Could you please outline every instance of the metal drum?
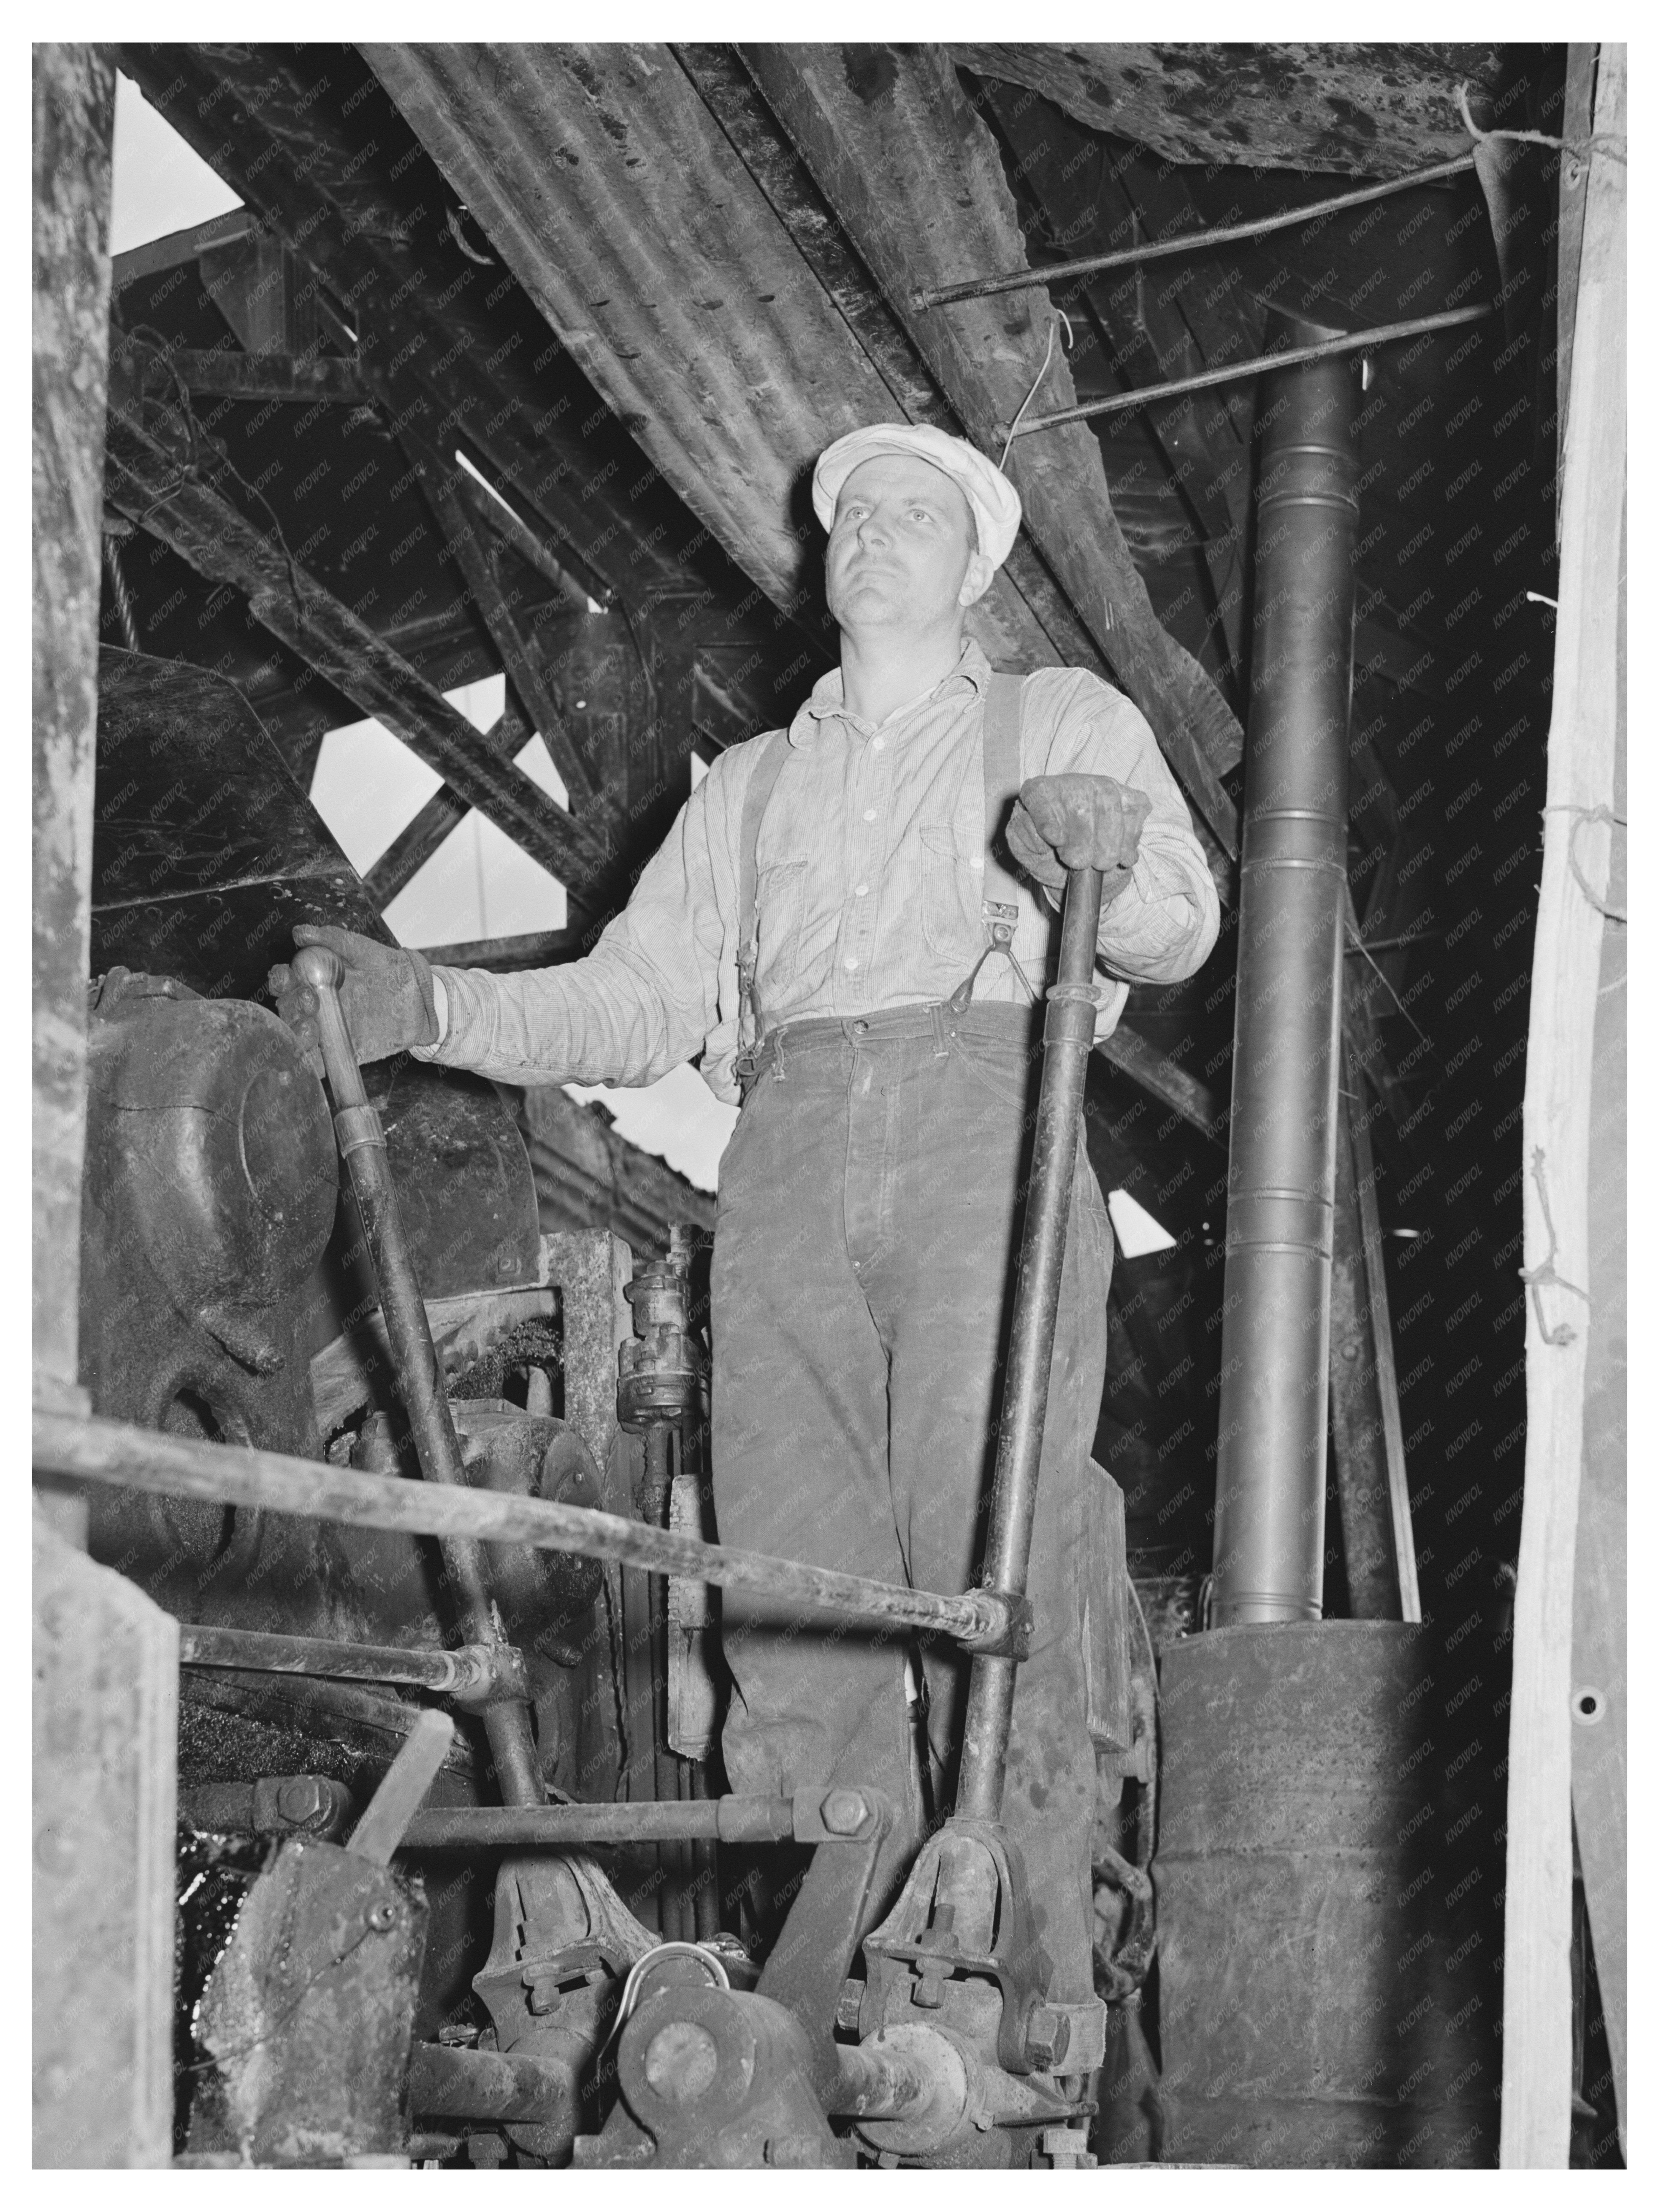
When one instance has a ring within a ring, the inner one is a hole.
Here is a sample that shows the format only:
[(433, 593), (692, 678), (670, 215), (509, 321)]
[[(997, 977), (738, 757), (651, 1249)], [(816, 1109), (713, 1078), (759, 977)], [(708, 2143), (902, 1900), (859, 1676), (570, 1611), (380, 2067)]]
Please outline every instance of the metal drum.
[(1480, 1680), (1467, 1643), (1442, 1671), (1437, 1630), (1398, 1622), (1340, 1622), (1224, 1628), (1174, 1644), (1162, 1654), (1163, 1798), (1156, 1878), (1164, 2160), (1250, 2166), (1481, 2166), (1496, 2162), (1503, 1799), (1491, 1711), (1466, 1686)]

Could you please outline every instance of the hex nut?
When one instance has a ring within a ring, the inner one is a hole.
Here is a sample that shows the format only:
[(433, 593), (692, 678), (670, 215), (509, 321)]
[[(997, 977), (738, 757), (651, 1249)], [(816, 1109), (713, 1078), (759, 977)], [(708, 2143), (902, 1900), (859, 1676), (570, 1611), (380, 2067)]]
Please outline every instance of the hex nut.
[(1066, 2015), (1047, 2006), (1037, 2006), (1031, 2014), (1025, 2038), (1026, 2056), (1034, 2065), (1042, 2070), (1054, 2069), (1063, 2060), (1070, 2041), (1071, 2021)]
[(282, 1819), (296, 1826), (307, 1826), (325, 1817), (327, 1808), (324, 1787), (316, 1777), (296, 1776), (283, 1778), (276, 1792), (276, 1809)]
[(824, 1826), (830, 1834), (843, 1836), (854, 1835), (861, 1827), (867, 1815), (867, 1805), (862, 1796), (855, 1790), (842, 1789), (830, 1791), (823, 1801), (820, 1810)]

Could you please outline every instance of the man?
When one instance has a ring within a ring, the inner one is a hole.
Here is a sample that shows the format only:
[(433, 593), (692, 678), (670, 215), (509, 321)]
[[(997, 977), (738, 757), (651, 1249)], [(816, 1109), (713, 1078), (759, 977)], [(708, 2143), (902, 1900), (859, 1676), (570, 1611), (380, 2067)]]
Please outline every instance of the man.
[[(1014, 543), (1021, 510), (1013, 485), (970, 445), (930, 428), (878, 425), (850, 434), (821, 456), (813, 483), (842, 657), (788, 727), (723, 754), (587, 959), (509, 977), (440, 969), (340, 931), (299, 930), (347, 958), (346, 1018), (365, 1059), (401, 1048), (509, 1082), (650, 1083), (696, 1054), (715, 1095), (744, 1103), (722, 1164), (713, 1283), (713, 1478), (720, 1538), (758, 1551), (952, 1593), (970, 1584), (982, 1533), (1041, 1028), (1040, 997), (1066, 867), (1090, 864), (1106, 876), (1098, 952), (1109, 975), (1096, 1033), (1109, 1033), (1133, 981), (1170, 981), (1194, 971), (1216, 938), (1218, 906), (1202, 852), (1146, 722), (1123, 697), (1085, 672), (1041, 670), (1018, 693), (964, 637), (964, 619)], [(1111, 1230), (1079, 1135), (1029, 1586), (1037, 1626), (1016, 1697), (1005, 1818), (1024, 1856), (1058, 2002), (1091, 1996), (1090, 1851), (1095, 1787), (1081, 1660), (1087, 1464), (1103, 1382)], [(908, 1726), (902, 1646), (726, 1600), (725, 1643), (736, 1688), (723, 1745), (733, 1789), (777, 1792), (834, 1778), (885, 1790), (902, 1813), (877, 1881), (886, 1900), (912, 1856), (925, 1813)], [(946, 1647), (924, 1653), (935, 1784), (947, 1802), (967, 1670)], [(1006, 843), (1030, 880), (1018, 881), (988, 841), (988, 766), (1013, 795)], [(272, 977), (291, 1019), (306, 1014), (283, 970)]]

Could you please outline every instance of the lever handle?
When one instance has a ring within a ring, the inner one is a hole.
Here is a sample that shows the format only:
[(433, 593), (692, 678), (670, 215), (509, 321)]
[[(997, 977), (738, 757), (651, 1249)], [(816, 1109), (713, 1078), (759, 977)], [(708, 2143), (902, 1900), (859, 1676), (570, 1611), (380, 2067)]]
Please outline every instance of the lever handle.
[(388, 1864), (428, 1791), (453, 1741), (456, 1726), (448, 1714), (429, 1708), (421, 1713), (344, 1848), (350, 1853), (380, 1867)]

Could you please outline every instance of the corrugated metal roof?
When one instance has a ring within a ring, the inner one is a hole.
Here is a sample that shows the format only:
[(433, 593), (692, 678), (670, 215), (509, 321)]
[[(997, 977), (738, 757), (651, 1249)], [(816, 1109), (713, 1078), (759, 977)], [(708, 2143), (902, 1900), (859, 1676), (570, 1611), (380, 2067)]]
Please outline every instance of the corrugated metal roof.
[[(469, 210), (582, 369), (689, 507), (779, 607), (806, 613), (817, 598), (820, 539), (809, 501), (810, 466), (823, 446), (860, 423), (904, 418), (891, 392), (667, 47), (635, 46), (372, 46), (363, 52)], [(1065, 658), (1007, 578), (1000, 576), (975, 625), (991, 657), (1035, 666)]]

